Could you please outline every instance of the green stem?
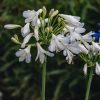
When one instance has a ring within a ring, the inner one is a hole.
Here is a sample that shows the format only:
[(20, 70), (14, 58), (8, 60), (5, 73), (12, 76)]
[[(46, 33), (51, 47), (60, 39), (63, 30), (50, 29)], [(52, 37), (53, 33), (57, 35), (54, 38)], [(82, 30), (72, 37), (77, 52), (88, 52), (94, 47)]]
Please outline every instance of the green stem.
[(90, 96), (90, 92), (91, 84), (93, 76), (93, 68), (91, 67), (89, 75), (87, 85), (87, 89), (86, 87), (87, 90), (86, 91), (85, 100), (89, 100)]
[(42, 87), (41, 96), (41, 100), (45, 100), (45, 93), (46, 81), (46, 60), (42, 65)]

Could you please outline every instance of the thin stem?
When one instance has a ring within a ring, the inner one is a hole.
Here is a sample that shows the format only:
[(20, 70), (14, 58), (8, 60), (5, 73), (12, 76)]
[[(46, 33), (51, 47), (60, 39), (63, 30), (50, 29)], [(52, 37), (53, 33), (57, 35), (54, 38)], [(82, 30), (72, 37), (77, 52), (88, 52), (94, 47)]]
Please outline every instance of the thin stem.
[(46, 81), (46, 60), (42, 65), (42, 87), (41, 96), (41, 100), (45, 100), (45, 93)]
[(91, 66), (90, 71), (87, 84), (87, 88), (85, 98), (85, 100), (89, 100), (90, 96), (90, 92), (91, 84), (93, 76), (93, 68)]

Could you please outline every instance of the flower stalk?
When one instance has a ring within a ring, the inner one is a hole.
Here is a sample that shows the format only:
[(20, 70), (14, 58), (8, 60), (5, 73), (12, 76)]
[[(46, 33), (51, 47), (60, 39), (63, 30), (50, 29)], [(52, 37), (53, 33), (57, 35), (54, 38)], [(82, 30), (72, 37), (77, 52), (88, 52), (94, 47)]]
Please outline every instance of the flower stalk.
[(87, 84), (86, 88), (87, 90), (86, 91), (85, 100), (89, 100), (90, 96), (90, 90), (93, 77), (93, 68), (91, 66), (89, 74), (87, 77)]
[(45, 100), (45, 96), (46, 90), (45, 92), (46, 84), (46, 59), (42, 65), (42, 87), (41, 96), (41, 100)]

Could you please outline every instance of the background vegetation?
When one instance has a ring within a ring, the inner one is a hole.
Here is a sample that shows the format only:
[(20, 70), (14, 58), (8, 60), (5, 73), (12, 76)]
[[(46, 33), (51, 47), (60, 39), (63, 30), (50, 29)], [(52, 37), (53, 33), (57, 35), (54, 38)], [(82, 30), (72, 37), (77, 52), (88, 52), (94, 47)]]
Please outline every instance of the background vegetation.
[[(30, 64), (23, 63), (25, 62), (19, 63), (17, 58), (15, 56), (15, 51), (18, 50), (18, 47), (12, 43), (10, 39), (13, 34), (19, 34), (20, 30), (8, 31), (3, 28), (4, 25), (8, 23), (15, 23), (19, 24), (24, 25), (24, 20), (22, 16), (22, 13), (24, 10), (33, 9), (37, 10), (43, 6), (46, 6), (49, 11), (52, 8), (58, 9), (61, 13), (76, 15), (81, 17), (81, 21), (85, 22), (85, 28), (87, 28), (87, 32), (91, 31), (92, 30), (94, 31), (99, 29), (100, 27), (97, 27), (97, 23), (99, 23), (100, 21), (100, 0), (0, 0), (0, 90), (3, 94), (3, 100), (40, 100), (41, 80), (41, 66), (36, 61), (35, 63), (34, 58)], [(57, 56), (53, 59), (48, 59), (47, 70), (47, 77), (46, 96), (46, 100), (84, 100), (85, 86), (85, 77), (83, 74), (82, 70), (84, 62), (80, 61), (79, 57), (74, 59), (74, 64), (72, 65), (68, 65), (64, 58), (59, 55), (55, 55)], [(100, 77), (96, 76), (95, 76), (93, 80), (92, 87), (92, 99), (95, 100), (100, 100)], [(36, 54), (35, 52), (32, 57), (35, 58)]]

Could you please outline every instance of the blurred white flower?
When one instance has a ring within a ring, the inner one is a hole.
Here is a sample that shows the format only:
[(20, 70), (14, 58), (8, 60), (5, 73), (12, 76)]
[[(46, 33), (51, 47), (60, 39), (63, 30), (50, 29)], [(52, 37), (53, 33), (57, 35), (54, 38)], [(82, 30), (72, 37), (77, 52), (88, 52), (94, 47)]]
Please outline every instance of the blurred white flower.
[(37, 55), (35, 61), (36, 59), (37, 61), (38, 57), (42, 65), (46, 59), (46, 55), (52, 57), (54, 56), (54, 54), (49, 52), (50, 51), (45, 51), (37, 41), (37, 45), (36, 43), (37, 47), (37, 52), (38, 50)]
[(80, 17), (68, 15), (62, 14), (60, 14), (58, 15), (65, 19), (65, 22), (70, 26), (82, 26), (84, 24), (79, 22), (80, 21)]
[(71, 63), (74, 56), (74, 54), (79, 54), (80, 52), (80, 50), (78, 46), (78, 42), (71, 44), (65, 44), (65, 49), (63, 51), (63, 55), (66, 56), (66, 60), (67, 60), (69, 64)]
[(73, 63), (72, 62), (72, 58), (73, 60), (74, 55), (70, 50), (66, 49), (63, 51), (63, 55), (66, 56), (66, 59), (69, 64)]
[(4, 25), (4, 28), (9, 29), (13, 29), (21, 27), (20, 25), (12, 24), (11, 24)]
[(23, 37), (27, 36), (30, 32), (30, 23), (27, 23), (21, 30), (22, 35)]
[(25, 37), (21, 46), (23, 49), (29, 41), (30, 39), (33, 35), (33, 33), (28, 34), (26, 37)]
[(68, 31), (72, 33), (73, 32), (80, 33), (84, 33), (86, 31), (85, 27), (84, 29), (82, 25), (82, 27), (80, 26), (76, 27), (72, 26), (68, 26), (66, 23), (65, 27), (66, 27)]
[(20, 49), (20, 50), (16, 52), (16, 56), (19, 57), (19, 62), (21, 62), (25, 60), (27, 62), (25, 63), (30, 63), (31, 61), (31, 57), (30, 50), (31, 46), (29, 45), (28, 47), (24, 49)]
[(86, 63), (83, 68), (84, 75), (87, 75), (87, 69), (88, 67)]
[(52, 38), (48, 49), (50, 50), (48, 51), (54, 52), (54, 51), (58, 52), (64, 49), (63, 40), (64, 42), (64, 35), (60, 35), (62, 34), (55, 36), (57, 35), (52, 34)]
[(31, 10), (33, 11), (29, 10), (25, 11), (24, 10), (23, 15), (26, 19), (25, 18), (25, 23), (33, 22), (32, 23), (32, 25), (35, 26), (39, 26), (40, 22), (39, 17), (38, 19), (39, 14), (43, 13), (42, 12), (42, 9), (40, 9), (37, 11)]
[(96, 51), (100, 51), (100, 47), (98, 43), (94, 42), (92, 42), (92, 45), (93, 51), (98, 52)]
[(97, 61), (96, 64), (95, 73), (98, 75), (100, 75), (100, 66)]
[(82, 35), (78, 33), (77, 34), (74, 30), (74, 32), (70, 32), (68, 36), (69, 37), (71, 42), (75, 42), (77, 40), (81, 40), (82, 39)]
[(92, 31), (82, 36), (83, 40), (87, 42), (92, 42), (93, 38), (92, 36), (94, 33)]
[(88, 50), (83, 44), (79, 44), (79, 47), (81, 51), (82, 52), (86, 54), (88, 54), (89, 51)]

